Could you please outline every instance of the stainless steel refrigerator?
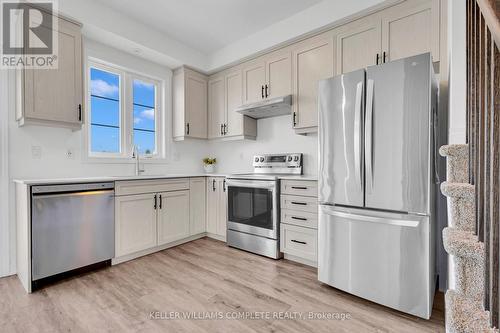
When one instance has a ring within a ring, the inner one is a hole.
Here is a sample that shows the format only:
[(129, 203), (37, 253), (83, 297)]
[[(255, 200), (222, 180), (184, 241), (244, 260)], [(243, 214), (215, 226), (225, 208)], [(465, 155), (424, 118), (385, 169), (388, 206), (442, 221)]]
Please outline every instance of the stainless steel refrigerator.
[(319, 85), (319, 185), (318, 274), (320, 281), (347, 292), (389, 307), (424, 318), (430, 318), (435, 287), (434, 260), (434, 245), (435, 201), (437, 176), (435, 167), (437, 150), (435, 143), (438, 129), (437, 118), (437, 86), (430, 54), (424, 54), (349, 73), (321, 81)]

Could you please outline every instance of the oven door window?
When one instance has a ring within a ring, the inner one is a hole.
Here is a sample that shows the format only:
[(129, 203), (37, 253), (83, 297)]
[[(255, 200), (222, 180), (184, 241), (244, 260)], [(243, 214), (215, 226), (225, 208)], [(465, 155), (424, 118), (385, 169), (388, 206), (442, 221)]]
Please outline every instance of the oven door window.
[(229, 221), (272, 230), (273, 229), (272, 212), (272, 192), (266, 189), (239, 187), (228, 187), (228, 219)]

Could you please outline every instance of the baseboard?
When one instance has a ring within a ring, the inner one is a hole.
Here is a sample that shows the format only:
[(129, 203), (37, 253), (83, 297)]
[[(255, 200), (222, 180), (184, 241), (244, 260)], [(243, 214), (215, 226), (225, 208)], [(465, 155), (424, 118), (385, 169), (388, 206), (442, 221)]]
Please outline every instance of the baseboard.
[(113, 258), (111, 264), (116, 265), (128, 261), (147, 255), (167, 249), (173, 247), (202, 238), (208, 235), (205, 233), (201, 233), (199, 234), (193, 235), (180, 240), (175, 241), (164, 245), (158, 246), (137, 252), (123, 256), (119, 257)]
[(226, 242), (226, 235), (223, 235), (223, 236), (211, 233), (208, 233), (207, 231), (206, 235), (207, 237), (218, 240), (224, 242)]
[(306, 265), (316, 268), (317, 268), (317, 262), (312, 261), (299, 257), (292, 255), (286, 254), (285, 252), (284, 257), (284, 259), (300, 263)]

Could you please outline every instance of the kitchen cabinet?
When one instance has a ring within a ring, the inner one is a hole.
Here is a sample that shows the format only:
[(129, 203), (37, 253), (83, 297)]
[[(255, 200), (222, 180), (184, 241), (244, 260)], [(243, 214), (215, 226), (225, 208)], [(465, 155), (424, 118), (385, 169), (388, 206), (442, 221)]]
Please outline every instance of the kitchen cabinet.
[(439, 61), (440, 56), (439, 45), (440, 41), (439, 12), (439, 1), (406, 1), (382, 11), (349, 23), (334, 30), (336, 38), (336, 75), (353, 71), (358, 69), (428, 52), (432, 53), (433, 61)]
[(243, 65), (243, 104), (247, 104), (271, 98), (283, 96), (291, 94), (292, 84), (291, 52), (287, 49), (277, 51), (247, 63)]
[(369, 16), (369, 17), (358, 20), (339, 28), (336, 32), (336, 74), (338, 75), (381, 63), (382, 59), (381, 44), (381, 25), (379, 17), (375, 17)]
[(207, 232), (206, 231), (206, 182), (205, 177), (200, 177), (196, 178), (190, 178), (189, 209), (190, 227), (189, 231), (190, 235), (195, 235)]
[(386, 10), (382, 12), (382, 48), (385, 53), (386, 61), (391, 61), (403, 58), (428, 52), (431, 52), (434, 61), (440, 61), (440, 30), (439, 26), (440, 22), (439, 13), (440, 7), (439, 5), (440, 1), (429, 0), (427, 1), (407, 1)]
[[(160, 246), (164, 246), (187, 239), (190, 235), (191, 219), (190, 178), (177, 178), (175, 179), (147, 180), (136, 180), (115, 182), (115, 256), (114, 263), (118, 257), (118, 262), (131, 259), (131, 258), (157, 251)], [(196, 220), (192, 220), (198, 229), (202, 222), (204, 226), (204, 218), (199, 215), (204, 213), (204, 206), (194, 208)], [(199, 199), (200, 193), (194, 193), (195, 200)], [(193, 192), (201, 187), (193, 186)], [(200, 190), (204, 192), (204, 183)]]
[(147, 249), (157, 245), (157, 219), (155, 205), (155, 198), (153, 194), (138, 194), (140, 195), (116, 196), (115, 201), (115, 256), (118, 257)]
[(227, 202), (225, 178), (221, 177), (207, 177), (207, 232), (210, 237), (225, 241), (226, 237), (227, 213)]
[(190, 204), (189, 195), (190, 191), (184, 191), (162, 192), (157, 195), (158, 233), (158, 245), (163, 245), (181, 239), (188, 237), (190, 234)]
[(292, 180), (284, 180), (281, 182), (280, 215), (281, 219), (280, 228), (280, 251), (285, 254), (285, 259), (297, 261), (308, 265), (317, 266), (317, 236), (318, 214), (318, 205), (317, 192), (318, 186), (316, 181)]
[(208, 83), (208, 99), (209, 103), (208, 114), (209, 123), (208, 132), (208, 139), (216, 138), (224, 136), (224, 126), (226, 122), (225, 91), (225, 79), (224, 75), (220, 75), (217, 77), (211, 78)]
[(234, 110), (242, 104), (242, 70), (238, 68), (222, 72), (210, 78), (209, 85), (209, 139), (225, 138), (233, 139), (255, 139), (257, 134), (257, 129), (256, 120), (242, 115)]
[(173, 135), (175, 142), (189, 138), (206, 139), (208, 136), (207, 124), (208, 120), (208, 77), (202, 74), (185, 67), (182, 67), (174, 72), (173, 81)]
[(16, 77), (18, 90), (16, 88), (17, 98), (16, 119), (20, 126), (31, 124), (80, 129), (83, 121), (83, 87), (82, 46), (81, 25), (73, 21), (59, 17), (57, 30), (58, 46), (58, 69), (32, 69), (28, 68), (17, 70)]
[(317, 132), (318, 120), (318, 107), (317, 103), (318, 97), (318, 82), (323, 79), (333, 76), (333, 37), (326, 35), (321, 35), (317, 37), (309, 39), (295, 45), (293, 53), (293, 94), (294, 98), (293, 103), (292, 125), (296, 133), (303, 134)]

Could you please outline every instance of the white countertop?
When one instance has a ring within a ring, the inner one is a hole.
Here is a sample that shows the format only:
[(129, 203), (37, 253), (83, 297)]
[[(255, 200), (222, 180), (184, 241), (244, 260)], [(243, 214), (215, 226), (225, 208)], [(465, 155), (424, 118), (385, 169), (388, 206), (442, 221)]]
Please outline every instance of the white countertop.
[[(105, 182), (123, 181), (132, 180), (143, 180), (160, 179), (181, 178), (204, 177), (225, 177), (229, 174), (217, 174), (195, 173), (188, 174), (175, 174), (153, 175), (145, 175), (137, 176), (133, 175), (129, 176), (103, 176), (85, 177), (65, 178), (43, 179), (14, 179), (13, 182), (28, 185), (37, 185), (60, 184), (82, 183)], [(318, 176), (310, 175), (279, 175), (279, 179), (294, 180), (303, 180), (316, 181)]]

